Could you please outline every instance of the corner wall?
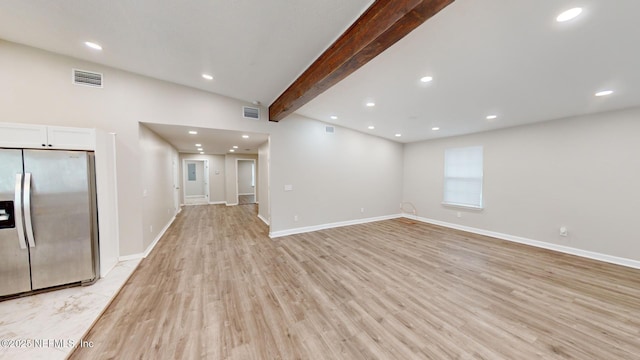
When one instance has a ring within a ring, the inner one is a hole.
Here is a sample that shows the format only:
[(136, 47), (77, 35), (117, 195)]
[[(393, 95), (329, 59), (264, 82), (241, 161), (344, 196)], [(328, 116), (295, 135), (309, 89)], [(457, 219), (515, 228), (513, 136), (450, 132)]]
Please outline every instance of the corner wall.
[(174, 197), (168, 195), (173, 193), (174, 177), (172, 163), (178, 159), (178, 153), (176, 149), (152, 131), (140, 124), (140, 146), (141, 182), (143, 186), (142, 215), (143, 249), (147, 250), (158, 238), (176, 214), (175, 210)]
[[(524, 238), (637, 261), (640, 260), (637, 219), (640, 193), (637, 189), (640, 176), (640, 108), (584, 116), (464, 136), (406, 144), (404, 158), (404, 184), (403, 199), (414, 204), (420, 217)], [(464, 210), (441, 205), (443, 188), (444, 152), (446, 148), (482, 145), (484, 149), (484, 211)], [(561, 237), (558, 230), (562, 226), (568, 227), (569, 237)]]
[[(403, 156), (403, 145), (395, 142), (336, 126), (335, 133), (326, 133), (325, 128), (326, 124), (294, 114), (281, 122), (284, 126), (272, 134), (270, 140), (270, 167), (271, 233), (287, 230), (348, 221), (352, 221), (398, 214), (402, 190)], [(293, 191), (285, 191), (285, 185), (292, 185)]]

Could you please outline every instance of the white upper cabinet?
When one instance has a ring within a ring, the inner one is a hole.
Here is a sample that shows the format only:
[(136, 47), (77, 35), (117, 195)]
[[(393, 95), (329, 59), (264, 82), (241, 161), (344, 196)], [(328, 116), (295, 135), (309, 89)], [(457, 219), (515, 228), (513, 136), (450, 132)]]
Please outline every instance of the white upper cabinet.
[(0, 123), (0, 147), (27, 148), (41, 148), (47, 145), (47, 130), (46, 126), (20, 124)]
[(55, 149), (78, 150), (95, 150), (95, 129), (36, 125), (7, 123), (0, 123), (0, 147), (19, 148), (40, 148)]
[(51, 148), (75, 150), (95, 150), (95, 129), (79, 128), (65, 127), (49, 126), (47, 129), (47, 137), (48, 141), (47, 146)]

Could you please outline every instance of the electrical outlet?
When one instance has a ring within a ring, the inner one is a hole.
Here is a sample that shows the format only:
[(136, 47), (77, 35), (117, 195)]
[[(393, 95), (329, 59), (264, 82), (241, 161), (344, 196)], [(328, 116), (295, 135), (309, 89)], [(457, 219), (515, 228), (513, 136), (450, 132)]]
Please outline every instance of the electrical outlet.
[(153, 225), (150, 225), (149, 228), (149, 232), (152, 233), (153, 231)]
[(366, 212), (365, 211), (365, 208), (361, 208), (360, 211), (362, 213)]
[(457, 218), (461, 218), (462, 217), (462, 213), (458, 211), (456, 214)]
[(559, 231), (559, 235), (565, 237), (569, 236), (568, 235), (568, 230), (565, 226), (561, 226), (563, 227), (560, 227)]
[(294, 215), (294, 216), (293, 218), (296, 223), (298, 220), (298, 215)]

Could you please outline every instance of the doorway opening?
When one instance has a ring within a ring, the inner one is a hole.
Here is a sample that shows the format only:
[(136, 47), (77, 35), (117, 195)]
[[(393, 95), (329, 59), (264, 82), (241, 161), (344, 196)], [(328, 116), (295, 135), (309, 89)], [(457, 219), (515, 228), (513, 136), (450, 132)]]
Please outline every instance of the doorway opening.
[(185, 205), (196, 205), (209, 204), (209, 181), (208, 160), (189, 160), (185, 159), (183, 162), (183, 171), (184, 197)]
[(237, 177), (237, 185), (238, 203), (239, 205), (248, 204), (256, 204), (256, 161), (252, 159), (237, 159), (236, 161)]

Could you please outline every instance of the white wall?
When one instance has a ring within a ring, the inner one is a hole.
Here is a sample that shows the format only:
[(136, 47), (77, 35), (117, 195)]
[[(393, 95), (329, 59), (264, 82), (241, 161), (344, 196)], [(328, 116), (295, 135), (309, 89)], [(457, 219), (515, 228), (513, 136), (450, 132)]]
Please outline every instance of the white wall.
[(270, 204), (269, 197), (270, 192), (269, 187), (270, 187), (269, 178), (269, 160), (270, 154), (269, 139), (268, 141), (260, 145), (258, 149), (258, 167), (257, 171), (258, 177), (258, 187), (261, 191), (256, 194), (256, 199), (259, 204), (259, 217), (268, 224), (270, 221)]
[[(154, 186), (147, 181), (155, 181), (143, 175), (146, 148), (139, 139), (139, 122), (144, 122), (264, 133), (270, 135), (271, 218), (274, 231), (398, 213), (402, 185), (402, 144), (336, 127), (336, 134), (326, 137), (323, 123), (294, 115), (278, 123), (266, 121), (267, 111), (263, 107), (260, 122), (242, 118), (241, 107), (249, 103), (87, 62), (0, 40), (0, 120), (11, 122), (98, 128), (116, 134), (118, 206), (120, 256), (144, 253), (164, 220), (164, 214), (143, 215), (150, 206), (158, 205), (160, 213), (166, 211), (166, 202), (174, 197), (173, 188), (158, 193), (149, 191), (143, 202), (143, 190)], [(104, 88), (100, 89), (74, 85), (70, 82), (72, 68), (101, 72), (104, 76)], [(235, 160), (228, 182), (235, 190)], [(237, 193), (225, 194), (226, 201), (237, 202)], [(294, 191), (284, 193), (283, 184), (293, 184)], [(293, 222), (293, 215), (299, 215), (299, 222)], [(165, 167), (173, 167), (170, 161)], [(258, 199), (262, 197), (258, 188)]]
[(143, 190), (142, 209), (143, 249), (147, 249), (159, 235), (162, 229), (166, 227), (175, 215), (175, 207), (173, 195), (173, 184), (174, 178), (172, 162), (178, 158), (178, 151), (152, 131), (140, 124), (140, 159), (141, 169), (140, 173)]
[[(209, 199), (210, 203), (225, 203), (225, 159), (224, 155), (210, 155), (192, 154), (180, 153), (180, 179), (181, 183), (180, 187), (184, 188), (183, 182), (184, 180), (182, 165), (183, 159), (190, 160), (208, 160), (209, 166)], [(181, 191), (181, 201), (184, 205), (183, 193)]]
[(118, 190), (116, 185), (117, 179), (116, 167), (115, 138), (115, 134), (110, 134), (100, 131), (96, 131), (95, 166), (96, 178), (97, 201), (99, 208), (98, 214), (99, 236), (100, 264), (100, 274), (103, 278), (118, 263), (120, 253), (119, 249), (118, 228), (117, 222), (118, 206), (117, 202)]
[(255, 186), (252, 185), (253, 175), (253, 171), (252, 169), (256, 160), (252, 161), (242, 160), (238, 160), (238, 194), (255, 194)]
[[(84, 61), (5, 41), (0, 39), (0, 120), (8, 122), (97, 128), (109, 132), (116, 133), (116, 154), (118, 201), (118, 228), (120, 256), (138, 254), (145, 251), (143, 236), (148, 237), (148, 228), (143, 225), (143, 193), (138, 122), (160, 123), (268, 133), (280, 124), (267, 122), (264, 114), (261, 121), (242, 119), (241, 106), (251, 104), (198, 90), (142, 76)], [(104, 88), (94, 88), (74, 85), (70, 82), (72, 68), (101, 72), (104, 76)], [(161, 195), (173, 199), (173, 193)]]
[[(637, 186), (640, 175), (640, 109), (597, 114), (471, 135), (405, 145), (404, 191), (403, 199), (416, 205), (418, 216), (471, 227), (633, 260), (640, 260), (640, 245), (637, 222), (640, 193)], [(484, 211), (466, 211), (442, 206), (444, 149), (461, 146), (484, 145)], [(567, 226), (569, 237), (559, 237), (559, 226)], [(461, 210), (461, 219), (455, 215)]]
[[(233, 205), (238, 204), (238, 191), (237, 168), (237, 160), (241, 159), (248, 160), (256, 160), (256, 165), (257, 171), (259, 170), (257, 165), (258, 156), (251, 154), (242, 154), (238, 155), (234, 154), (226, 154), (225, 157), (225, 168), (226, 170), (225, 183), (226, 201), (227, 205)], [(256, 193), (260, 191), (259, 189), (256, 189)]]
[(105, 83), (109, 85), (104, 89), (100, 89), (71, 85), (71, 69), (75, 67), (89, 70), (106, 71), (104, 67), (0, 40), (0, 120), (8, 122), (84, 127), (95, 127), (105, 131), (117, 133), (116, 145), (117, 186), (118, 190), (120, 255), (126, 255), (141, 252), (143, 248), (141, 193), (137, 114), (135, 103), (130, 89), (126, 81), (121, 81), (123, 72), (105, 71)]
[[(335, 127), (335, 134), (325, 133), (325, 124), (295, 114), (282, 121), (286, 126), (273, 133), (270, 139), (271, 232), (275, 232), (295, 228), (397, 214), (402, 192), (403, 155), (403, 146), (395, 142), (339, 127)], [(284, 191), (284, 185), (293, 185), (293, 191)], [(294, 215), (298, 215), (298, 221), (294, 221)], [(361, 208), (365, 209), (363, 214)]]

